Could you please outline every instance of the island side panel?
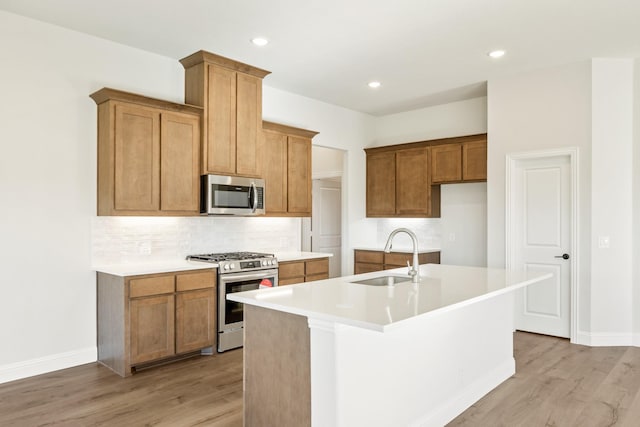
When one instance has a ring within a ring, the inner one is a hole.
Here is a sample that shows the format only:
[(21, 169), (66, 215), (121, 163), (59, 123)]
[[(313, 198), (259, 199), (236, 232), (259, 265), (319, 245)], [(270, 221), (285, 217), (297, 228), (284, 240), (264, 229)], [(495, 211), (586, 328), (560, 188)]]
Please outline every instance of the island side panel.
[[(335, 324), (333, 329), (314, 319), (310, 319), (313, 372), (317, 373), (316, 365), (321, 364), (324, 370), (335, 370), (315, 377), (312, 383), (314, 425), (331, 425), (337, 427), (364, 425), (369, 427), (406, 426), (432, 427), (446, 424), (515, 372), (515, 362), (513, 356), (513, 292), (453, 309), (435, 315), (413, 318), (387, 332), (379, 332), (347, 325)], [(333, 414), (320, 422), (319, 414)]]
[(305, 317), (244, 304), (244, 427), (278, 426), (283, 427), (302, 427), (311, 425), (310, 345), (310, 334), (306, 316)]

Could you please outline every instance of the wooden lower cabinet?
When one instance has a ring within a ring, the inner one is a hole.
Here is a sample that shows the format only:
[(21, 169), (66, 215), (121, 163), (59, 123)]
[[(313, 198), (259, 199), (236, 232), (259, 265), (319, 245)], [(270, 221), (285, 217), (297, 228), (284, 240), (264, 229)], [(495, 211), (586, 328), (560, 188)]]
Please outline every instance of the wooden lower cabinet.
[(175, 354), (174, 326), (175, 322), (174, 305), (175, 299), (173, 294), (132, 299), (129, 304), (130, 314), (130, 363), (133, 365), (171, 356)]
[(166, 273), (138, 276), (119, 276), (98, 272), (97, 283), (98, 337), (98, 361), (122, 376), (129, 376), (136, 366), (162, 360), (215, 345), (216, 331), (216, 269)]
[(179, 354), (197, 350), (213, 345), (215, 341), (216, 328), (215, 327), (216, 299), (215, 288), (183, 292), (176, 293), (176, 318), (175, 329), (176, 353)]
[(298, 283), (327, 279), (329, 278), (329, 258), (320, 258), (318, 259), (311, 259), (295, 261), (287, 261), (279, 263), (279, 269), (278, 286), (288, 285)]
[[(413, 261), (413, 252), (398, 252), (384, 253), (384, 251), (366, 250), (354, 250), (354, 274), (359, 274), (398, 268), (407, 266), (407, 260), (411, 265)], [(419, 264), (440, 263), (440, 251), (434, 252), (422, 252), (418, 254), (418, 260)]]

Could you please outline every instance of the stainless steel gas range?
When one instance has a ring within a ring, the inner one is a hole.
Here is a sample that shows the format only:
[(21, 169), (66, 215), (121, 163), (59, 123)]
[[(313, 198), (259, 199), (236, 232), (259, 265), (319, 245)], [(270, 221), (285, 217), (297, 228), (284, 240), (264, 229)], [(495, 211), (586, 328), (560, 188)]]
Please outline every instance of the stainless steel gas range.
[(243, 304), (227, 300), (226, 296), (231, 293), (257, 289), (261, 286), (278, 286), (278, 263), (276, 257), (272, 254), (245, 252), (233, 252), (229, 253), (203, 254), (186, 256), (188, 260), (214, 263), (218, 263), (218, 331), (217, 350), (221, 352), (243, 346)]

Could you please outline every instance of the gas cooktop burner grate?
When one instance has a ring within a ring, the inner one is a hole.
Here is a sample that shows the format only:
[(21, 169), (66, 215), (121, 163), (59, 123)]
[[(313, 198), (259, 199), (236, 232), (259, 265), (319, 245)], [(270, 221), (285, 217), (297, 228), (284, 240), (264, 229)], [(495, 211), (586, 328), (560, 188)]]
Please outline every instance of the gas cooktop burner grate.
[(203, 254), (191, 255), (187, 256), (187, 260), (202, 260), (211, 262), (230, 261), (247, 260), (263, 258), (267, 258), (274, 257), (274, 254), (261, 253), (249, 252), (231, 252), (227, 253), (219, 253)]

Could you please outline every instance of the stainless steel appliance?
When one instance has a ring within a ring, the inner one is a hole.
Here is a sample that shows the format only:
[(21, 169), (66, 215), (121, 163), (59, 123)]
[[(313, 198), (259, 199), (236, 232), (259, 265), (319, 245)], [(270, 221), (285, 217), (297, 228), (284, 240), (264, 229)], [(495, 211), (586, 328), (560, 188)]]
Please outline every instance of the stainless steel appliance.
[(243, 304), (227, 300), (226, 296), (231, 293), (257, 289), (262, 285), (278, 286), (278, 263), (276, 257), (272, 254), (245, 252), (191, 255), (187, 256), (189, 260), (218, 263), (218, 333), (217, 348), (219, 352), (243, 346)]
[(211, 175), (201, 175), (201, 202), (200, 213), (208, 215), (259, 215), (265, 213), (265, 184), (263, 179), (231, 176)]

